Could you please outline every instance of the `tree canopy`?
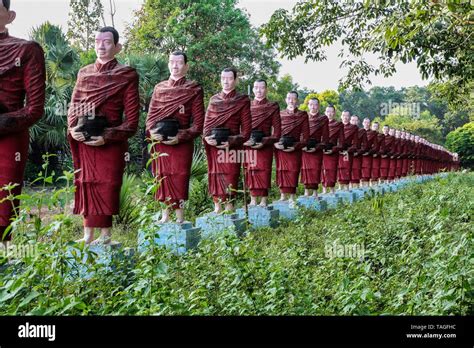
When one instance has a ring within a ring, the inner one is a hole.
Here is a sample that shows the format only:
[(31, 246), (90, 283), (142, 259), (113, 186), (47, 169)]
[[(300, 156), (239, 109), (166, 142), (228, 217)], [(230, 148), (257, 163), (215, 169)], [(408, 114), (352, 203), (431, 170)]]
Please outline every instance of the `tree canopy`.
[[(262, 34), (267, 40), (269, 45), (277, 48), (283, 57), (292, 58), (303, 56), (308, 60), (321, 61), (326, 59), (324, 48), (339, 42), (343, 43), (340, 55), (344, 59), (340, 67), (349, 69), (347, 75), (339, 82), (342, 89), (352, 87), (359, 88), (370, 83), (370, 74), (389, 76), (396, 72), (395, 63), (400, 62), (415, 62), (423, 78), (433, 78), (449, 86), (445, 91), (445, 97), (452, 102), (463, 102), (470, 94), (473, 87), (474, 65), (473, 27), (474, 22), (472, 1), (394, 1), (384, 0), (374, 1), (366, 0), (362, 1), (302, 0), (290, 11), (280, 9), (273, 14), (270, 21), (262, 29)], [(379, 64), (375, 66), (369, 64), (365, 58), (366, 54), (377, 55)]]
[(137, 19), (129, 27), (126, 35), (127, 41), (126, 48), (128, 52), (154, 52), (158, 51), (166, 55), (176, 50), (186, 51), (191, 67), (189, 75), (201, 83), (204, 87), (206, 94), (215, 94), (220, 88), (220, 73), (224, 67), (234, 66), (238, 71), (243, 81), (240, 85), (241, 90), (246, 92), (249, 84), (256, 78), (268, 78), (277, 76), (279, 66), (274, 51), (266, 47), (259, 37), (256, 29), (251, 26), (246, 12), (236, 7), (237, 0), (203, 0), (198, 2), (187, 0), (146, 0), (141, 9), (136, 12)]

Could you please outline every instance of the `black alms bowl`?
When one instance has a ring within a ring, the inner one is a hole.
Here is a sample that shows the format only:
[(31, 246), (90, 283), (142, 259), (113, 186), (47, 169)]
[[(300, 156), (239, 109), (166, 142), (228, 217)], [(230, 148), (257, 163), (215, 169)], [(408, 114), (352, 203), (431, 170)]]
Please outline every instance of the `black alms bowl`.
[(211, 134), (214, 138), (216, 141), (218, 146), (222, 144), (222, 142), (227, 142), (230, 135), (231, 135), (230, 130), (229, 128), (214, 128), (213, 130), (212, 128)]
[(261, 130), (252, 130), (250, 137), (250, 139), (254, 144), (261, 143), (263, 139), (264, 135), (264, 132)]
[(0, 103), (0, 114), (7, 113), (8, 111), (8, 109), (4, 105)]
[(178, 134), (179, 128), (179, 121), (173, 118), (167, 118), (156, 123), (156, 129), (157, 133), (163, 136), (163, 140), (168, 140), (168, 137), (174, 137)]
[(312, 138), (311, 137), (308, 141), (307, 145), (307, 149), (313, 149), (315, 148), (317, 143), (316, 139)]
[(108, 127), (108, 122), (105, 116), (96, 116), (92, 117), (84, 116), (79, 119), (78, 125), (80, 125), (78, 131), (83, 133), (87, 141), (93, 136), (100, 136), (104, 133), (104, 129)]
[(279, 142), (283, 145), (284, 149), (286, 149), (293, 146), (295, 143), (295, 138), (291, 136), (282, 136)]

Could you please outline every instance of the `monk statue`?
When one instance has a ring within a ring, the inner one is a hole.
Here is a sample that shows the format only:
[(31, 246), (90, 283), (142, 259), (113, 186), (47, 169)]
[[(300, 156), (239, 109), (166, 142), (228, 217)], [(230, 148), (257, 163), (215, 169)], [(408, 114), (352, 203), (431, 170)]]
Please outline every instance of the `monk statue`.
[(334, 106), (330, 105), (326, 107), (325, 114), (328, 119), (328, 124), (329, 132), (328, 141), (323, 151), (323, 176), (322, 180), (323, 184), (323, 194), (328, 193), (328, 189), (333, 193), (335, 193), (335, 186), (337, 178), (338, 165), (339, 151), (343, 149), (344, 143), (344, 125), (335, 119), (336, 110)]
[[(168, 66), (170, 73), (169, 79), (161, 82), (155, 86), (150, 105), (146, 125), (146, 129), (152, 140), (159, 141), (152, 147), (152, 170), (155, 177), (160, 183), (155, 196), (157, 200), (166, 204), (166, 208), (162, 210), (162, 217), (160, 222), (164, 223), (170, 220), (170, 208), (176, 212), (176, 221), (180, 223), (184, 222), (184, 203), (188, 198), (189, 186), (194, 147), (194, 140), (202, 134), (204, 118), (203, 88), (194, 81), (185, 79), (189, 67), (187, 55), (183, 52), (175, 51), (169, 57)], [(153, 154), (166, 154), (166, 156), (153, 156)]]
[(371, 123), (370, 118), (364, 118), (363, 123), (363, 128), (366, 133), (366, 145), (364, 149), (363, 148), (361, 167), (361, 185), (364, 187), (368, 187), (370, 184), (372, 171), (372, 167), (374, 156), (377, 152), (379, 147), (378, 137), (378, 124), (376, 121), (372, 126), (375, 125), (377, 126), (375, 129), (371, 129)]
[(344, 126), (344, 145), (342, 151), (340, 151), (338, 162), (338, 181), (341, 189), (348, 189), (351, 178), (352, 165), (354, 154), (358, 147), (358, 127), (350, 123), (351, 114), (348, 110), (344, 110), (341, 115), (341, 120)]
[(325, 115), (321, 115), (319, 111), (320, 105), (319, 100), (314, 97), (308, 101), (309, 138), (308, 143), (303, 149), (302, 158), (301, 181), (304, 185), (305, 189), (304, 196), (310, 196), (317, 197), (318, 187), (321, 182), (321, 178), (323, 157), (323, 151), (328, 142), (329, 132), (328, 119)]
[[(78, 241), (88, 244), (110, 244), (111, 238), (112, 216), (119, 214), (120, 192), (125, 166), (128, 155), (128, 139), (137, 132), (140, 105), (138, 84), (140, 79), (134, 68), (120, 64), (115, 57), (121, 50), (118, 31), (111, 27), (104, 27), (96, 33), (95, 42), (96, 62), (83, 68), (79, 71), (68, 113), (68, 137), (70, 144), (75, 172), (75, 182), (76, 188), (73, 214), (83, 215), (84, 225), (84, 238)], [(94, 241), (94, 232), (96, 228), (101, 230), (101, 236)]]
[(234, 202), (240, 175), (241, 163), (246, 159), (238, 156), (239, 150), (243, 152), (243, 145), (250, 137), (252, 122), (250, 112), (250, 100), (248, 96), (237, 93), (236, 86), (238, 81), (237, 72), (234, 68), (225, 68), (221, 73), (221, 81), (222, 91), (211, 97), (205, 117), (203, 136), (208, 165), (208, 187), (209, 193), (213, 198), (215, 213), (221, 213), (223, 204), (226, 212), (234, 211)]
[(357, 126), (358, 130), (357, 137), (358, 137), (356, 150), (353, 155), (353, 159), (351, 171), (351, 175), (349, 187), (352, 188), (358, 188), (360, 184), (361, 180), (362, 162), (362, 154), (366, 152), (367, 140), (367, 134), (365, 128), (359, 128), (359, 117), (356, 115), (352, 115), (350, 121), (351, 124)]
[(254, 160), (251, 164), (248, 160), (245, 164), (246, 176), (246, 185), (250, 191), (251, 200), (249, 205), (254, 206), (258, 204), (257, 200), (260, 196), (260, 206), (267, 206), (267, 200), (271, 183), (274, 143), (280, 140), (281, 130), (280, 112), (278, 103), (267, 100), (267, 84), (265, 80), (259, 79), (254, 82), (253, 91), (255, 98), (251, 103), (251, 109), (252, 129), (250, 139), (243, 145), (250, 151), (254, 151), (257, 155), (250, 157)]
[(16, 185), (12, 190), (12, 194), (17, 196), (21, 193), (24, 174), (29, 148), (29, 128), (43, 116), (45, 97), (45, 66), (44, 53), (39, 44), (10, 36), (6, 26), (12, 23), (16, 17), (16, 13), (10, 9), (10, 0), (0, 0), (0, 240), (5, 247), (11, 242), (11, 220), (19, 206), (19, 201), (4, 200), (10, 193), (6, 190), (1, 189), (6, 185), (12, 184)]
[(281, 194), (280, 201), (286, 201), (289, 194), (289, 202), (290, 208), (296, 204), (296, 191), (301, 167), (302, 153), (302, 149), (307, 145), (309, 138), (309, 124), (307, 112), (298, 109), (298, 94), (295, 90), (287, 93), (286, 99), (287, 107), (280, 112), (282, 131), (280, 141), (274, 144), (276, 150), (275, 154), (276, 160), (276, 180)]

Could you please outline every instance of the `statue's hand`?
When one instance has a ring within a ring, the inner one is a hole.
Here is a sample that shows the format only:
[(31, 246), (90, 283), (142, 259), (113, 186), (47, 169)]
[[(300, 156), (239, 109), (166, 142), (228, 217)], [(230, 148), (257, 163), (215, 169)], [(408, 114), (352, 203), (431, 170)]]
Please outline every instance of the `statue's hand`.
[(207, 142), (206, 143), (212, 146), (217, 146), (217, 142), (213, 136), (207, 136), (203, 139)]
[(104, 140), (103, 136), (91, 136), (90, 141), (85, 142), (84, 144), (91, 146), (101, 146), (105, 144), (105, 140)]
[(81, 126), (77, 126), (71, 129), (70, 130), (71, 137), (75, 140), (79, 142), (83, 142), (85, 141), (85, 137), (83, 133), (82, 132), (78, 132), (77, 129)]
[(163, 136), (155, 131), (154, 130), (150, 130), (150, 136), (152, 140), (157, 141), (161, 141), (159, 142), (163, 141)]
[(220, 149), (224, 149), (229, 148), (229, 142), (222, 142), (221, 144), (217, 146), (216, 144), (216, 148)]
[(176, 136), (174, 137), (168, 137), (168, 140), (164, 141), (162, 141), (163, 144), (168, 145), (175, 145), (179, 143), (178, 137)]
[(277, 142), (277, 143), (274, 144), (274, 146), (276, 149), (283, 150), (284, 148), (283, 144)]

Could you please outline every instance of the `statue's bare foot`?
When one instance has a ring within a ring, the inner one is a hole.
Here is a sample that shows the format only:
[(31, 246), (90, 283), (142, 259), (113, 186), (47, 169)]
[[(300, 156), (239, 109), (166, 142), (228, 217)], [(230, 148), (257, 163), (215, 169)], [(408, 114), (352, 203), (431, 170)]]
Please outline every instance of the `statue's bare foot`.
[(267, 202), (263, 202), (263, 201), (258, 205), (261, 207), (267, 207)]
[(257, 205), (256, 202), (252, 202), (252, 201), (247, 205), (250, 206), (256, 206)]
[(91, 244), (93, 240), (93, 236), (84, 236), (84, 237), (75, 241), (76, 243), (80, 243), (84, 242), (87, 245)]
[(101, 235), (101, 236), (89, 244), (92, 245), (110, 245), (112, 241), (112, 240), (111, 236), (105, 236)]

